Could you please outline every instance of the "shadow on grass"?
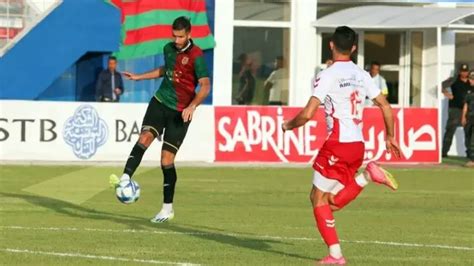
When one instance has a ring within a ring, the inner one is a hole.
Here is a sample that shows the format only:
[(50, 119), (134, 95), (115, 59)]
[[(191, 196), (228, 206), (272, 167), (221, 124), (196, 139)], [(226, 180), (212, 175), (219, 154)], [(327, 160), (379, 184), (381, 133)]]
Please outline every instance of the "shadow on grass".
[(49, 209), (57, 213), (65, 215), (76, 218), (84, 219), (103, 220), (107, 220), (118, 223), (123, 224), (135, 229), (143, 229), (143, 227), (137, 228), (137, 221), (141, 220), (140, 218), (132, 216), (123, 215), (119, 215), (111, 213), (104, 212), (93, 209), (87, 208), (68, 202), (52, 198), (36, 195), (28, 194), (10, 193), (0, 192), (0, 196), (4, 197), (8, 197), (20, 199), (24, 200), (34, 205), (45, 208)]
[(464, 166), (468, 161), (469, 160), (465, 157), (461, 157), (449, 156), (450, 157), (442, 158), (442, 163), (443, 165), (456, 166)]
[(136, 230), (142, 230), (161, 229), (197, 238), (208, 241), (211, 241), (235, 247), (275, 254), (287, 257), (291, 257), (306, 260), (313, 260), (313, 258), (303, 256), (296, 254), (273, 250), (270, 244), (284, 244), (291, 245), (291, 244), (275, 240), (267, 239), (259, 239), (255, 237), (247, 236), (224, 231), (220, 229), (204, 228), (207, 230), (194, 226), (185, 226), (167, 223), (156, 225), (141, 217), (110, 213), (84, 207), (67, 202), (42, 196), (25, 194), (10, 193), (0, 192), (0, 197), (10, 197), (24, 200), (34, 205), (49, 209), (57, 213), (80, 219), (86, 219), (110, 221), (116, 223), (125, 225)]

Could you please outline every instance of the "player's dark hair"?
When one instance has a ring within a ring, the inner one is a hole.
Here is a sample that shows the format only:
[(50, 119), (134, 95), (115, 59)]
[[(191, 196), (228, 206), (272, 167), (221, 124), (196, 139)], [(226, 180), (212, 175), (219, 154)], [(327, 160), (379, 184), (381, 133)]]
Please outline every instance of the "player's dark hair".
[(108, 59), (108, 61), (117, 61), (117, 58), (114, 56), (109, 56)]
[(190, 20), (188, 17), (182, 16), (175, 19), (172, 25), (172, 29), (175, 30), (185, 30), (186, 33), (189, 33), (191, 30), (191, 25)]
[(381, 65), (381, 63), (377, 61), (372, 61), (371, 64), (371, 66), (375, 66), (373, 65), (378, 66), (380, 67)]
[(337, 27), (333, 34), (331, 38), (331, 40), (334, 44), (336, 49), (340, 52), (344, 54), (350, 54), (352, 48), (356, 43), (356, 32), (349, 27), (345, 26), (339, 26), (341, 27)]

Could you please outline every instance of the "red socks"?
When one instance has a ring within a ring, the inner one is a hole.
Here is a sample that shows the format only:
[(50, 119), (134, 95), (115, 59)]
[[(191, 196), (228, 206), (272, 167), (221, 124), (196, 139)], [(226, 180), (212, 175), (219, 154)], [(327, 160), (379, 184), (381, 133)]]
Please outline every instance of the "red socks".
[(324, 206), (314, 207), (314, 214), (319, 232), (327, 245), (330, 246), (339, 243), (335, 227), (335, 222), (332, 211), (329, 205), (322, 205)]
[(356, 181), (352, 182), (348, 185), (343, 188), (334, 198), (334, 205), (340, 209), (341, 209), (349, 203), (356, 198), (363, 189), (364, 188), (357, 183)]

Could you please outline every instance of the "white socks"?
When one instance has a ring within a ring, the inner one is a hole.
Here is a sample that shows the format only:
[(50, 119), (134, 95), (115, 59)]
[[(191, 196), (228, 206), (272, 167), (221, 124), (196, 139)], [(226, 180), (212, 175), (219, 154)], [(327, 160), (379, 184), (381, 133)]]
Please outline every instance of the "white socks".
[(163, 211), (167, 211), (169, 213), (173, 211), (173, 204), (171, 203), (163, 203), (162, 209)]
[(124, 173), (121, 177), (120, 180), (120, 182), (127, 181), (131, 180), (130, 179), (130, 176), (129, 175)]
[(368, 185), (368, 181), (364, 174), (365, 173), (362, 173), (358, 175), (355, 179), (356, 183), (361, 187), (366, 187), (364, 186)]
[(329, 247), (329, 254), (334, 258), (338, 259), (342, 257), (342, 253), (341, 248), (339, 244), (335, 244), (330, 246)]

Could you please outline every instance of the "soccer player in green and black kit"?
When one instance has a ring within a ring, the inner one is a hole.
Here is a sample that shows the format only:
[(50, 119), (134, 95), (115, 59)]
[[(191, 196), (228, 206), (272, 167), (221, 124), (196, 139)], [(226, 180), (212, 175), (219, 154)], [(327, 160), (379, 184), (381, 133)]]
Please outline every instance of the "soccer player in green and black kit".
[[(164, 77), (160, 87), (150, 101), (142, 125), (142, 130), (138, 141), (133, 148), (127, 161), (121, 179), (114, 175), (111, 176), (111, 183), (115, 184), (130, 179), (139, 165), (146, 150), (151, 144), (155, 138), (163, 142), (161, 157), (161, 166), (164, 178), (164, 185), (163, 189), (164, 201), (162, 209), (150, 222), (161, 223), (175, 218), (172, 204), (177, 176), (174, 164), (175, 156), (186, 135), (188, 127), (192, 119), (196, 107), (202, 103), (209, 93), (210, 89), (210, 81), (202, 50), (194, 44), (191, 38), (191, 23), (186, 17), (179, 17), (173, 22), (172, 29), (174, 41), (167, 44), (164, 48), (165, 65), (159, 68), (144, 74), (123, 73), (129, 80), (137, 80), (152, 79)], [(197, 85), (201, 86), (199, 92), (195, 93)]]

